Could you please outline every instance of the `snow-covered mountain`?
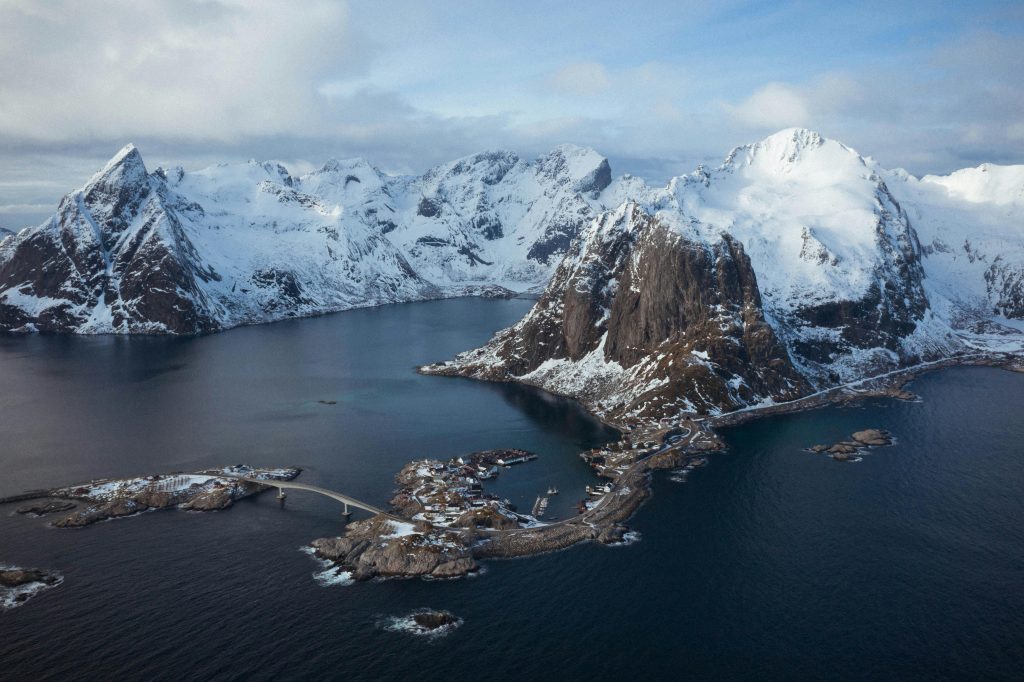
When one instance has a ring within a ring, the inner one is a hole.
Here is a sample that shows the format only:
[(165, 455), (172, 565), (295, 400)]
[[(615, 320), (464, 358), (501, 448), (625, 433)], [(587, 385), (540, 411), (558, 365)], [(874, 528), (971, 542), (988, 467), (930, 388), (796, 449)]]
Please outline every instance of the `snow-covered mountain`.
[(362, 160), (332, 161), (316, 172), (295, 178), (277, 163), (226, 164), (191, 173), (179, 168), (148, 172), (138, 151), (129, 144), (81, 189), (66, 196), (50, 221), (0, 242), (0, 329), (66, 331), (85, 333), (202, 333), (240, 325), (378, 304), (474, 293), (540, 290), (575, 236), (595, 214), (588, 201), (610, 182), (608, 162), (592, 151), (566, 145), (532, 162), (508, 153), (479, 154), (433, 169), (420, 177), (389, 177)]
[(147, 170), (138, 151), (128, 145), (81, 189), (66, 196), (49, 222), (0, 239), (0, 329), (133, 333), (203, 333), (237, 325), (385, 303), (467, 294), (544, 291), (533, 311), (486, 346), (427, 371), (523, 381), (582, 399), (593, 410), (618, 417), (718, 411), (788, 398), (917, 362), (988, 348), (1020, 352), (1024, 335), (1024, 166), (985, 165), (936, 178), (887, 169), (838, 142), (803, 129), (790, 129), (733, 150), (716, 170), (699, 169), (656, 188), (628, 175), (613, 180), (608, 161), (592, 150), (565, 145), (531, 162), (508, 152), (486, 152), (439, 166), (420, 176), (388, 176), (362, 159), (335, 161), (298, 178), (276, 163), (221, 165), (199, 171)]
[(888, 171), (844, 145), (807, 130), (792, 129), (732, 151), (720, 167), (675, 178), (664, 188), (652, 188), (629, 176), (612, 182), (595, 201), (610, 209), (583, 231), (533, 310), (519, 324), (498, 334), (488, 345), (425, 371), (527, 382), (583, 400), (594, 411), (617, 418), (661, 416), (681, 412), (719, 412), (757, 403), (790, 399), (811, 391), (919, 362), (981, 349), (1020, 350), (1024, 348), (1022, 294), (1024, 255), (1024, 166), (968, 169), (944, 178), (914, 178), (901, 171)]

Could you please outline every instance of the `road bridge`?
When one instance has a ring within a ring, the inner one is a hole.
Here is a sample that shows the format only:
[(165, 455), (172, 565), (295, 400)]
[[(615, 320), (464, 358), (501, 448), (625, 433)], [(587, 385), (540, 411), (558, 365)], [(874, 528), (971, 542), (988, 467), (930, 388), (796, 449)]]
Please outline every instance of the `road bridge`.
[(271, 479), (255, 479), (242, 476), (230, 476), (241, 481), (279, 489), (278, 498), (283, 499), (285, 490), (300, 490), (317, 494), (333, 499), (343, 504), (343, 514), (347, 519), (351, 514), (350, 507), (352, 507), (366, 511), (372, 514), (379, 514), (396, 521), (404, 521), (404, 520), (379, 508), (347, 495), (321, 487), (291, 481)]

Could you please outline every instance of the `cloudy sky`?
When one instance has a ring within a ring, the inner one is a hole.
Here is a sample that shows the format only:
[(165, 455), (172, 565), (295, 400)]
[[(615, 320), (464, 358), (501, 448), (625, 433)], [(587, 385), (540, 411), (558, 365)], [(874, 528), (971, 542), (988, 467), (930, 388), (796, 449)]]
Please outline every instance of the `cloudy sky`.
[(301, 173), (333, 157), (363, 156), (390, 172), (412, 172), (483, 149), (508, 148), (532, 156), (564, 141), (594, 147), (609, 157), (615, 173), (630, 172), (660, 183), (703, 162), (717, 163), (732, 148), (788, 126), (806, 126), (846, 142), (890, 167), (905, 167), (916, 175), (983, 163), (1024, 163), (1024, 4), (1017, 2), (862, 2), (858, 3), (686, 1), (552, 3), (544, 2), (311, 1), (278, 3), (225, 0), (40, 1), (0, 0), (0, 226), (14, 229), (43, 220), (65, 192), (80, 185), (127, 141), (137, 144), (149, 167), (275, 158)]

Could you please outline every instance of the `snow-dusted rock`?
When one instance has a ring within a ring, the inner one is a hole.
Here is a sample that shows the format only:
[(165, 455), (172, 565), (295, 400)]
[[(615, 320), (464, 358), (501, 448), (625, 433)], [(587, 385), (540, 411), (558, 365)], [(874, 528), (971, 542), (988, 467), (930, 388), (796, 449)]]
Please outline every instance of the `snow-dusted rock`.
[(55, 216), (42, 225), (0, 238), (0, 329), (133, 333), (203, 333), (238, 325), (384, 303), (450, 296), (545, 291), (533, 312), (484, 348), (432, 371), (525, 381), (583, 399), (594, 410), (624, 416), (725, 410), (779, 400), (923, 361), (979, 350), (1021, 351), (1024, 312), (1024, 166), (985, 166), (918, 179), (901, 170), (887, 170), (843, 144), (804, 129), (790, 129), (733, 150), (716, 170), (700, 168), (657, 189), (630, 175), (613, 180), (607, 160), (592, 150), (565, 145), (531, 162), (509, 152), (486, 152), (443, 164), (418, 177), (386, 175), (363, 159), (335, 160), (300, 178), (274, 162), (222, 165), (195, 172), (176, 169), (148, 172), (137, 150), (128, 145), (81, 189), (64, 197)]
[(389, 177), (361, 160), (334, 161), (301, 178), (292, 178), (280, 164), (251, 162), (187, 172), (179, 168), (148, 172), (138, 151), (131, 144), (120, 151), (85, 187), (64, 197), (55, 216), (42, 225), (0, 241), (0, 329), (66, 331), (85, 333), (204, 333), (239, 325), (379, 304), (456, 295), (484, 295), (542, 289), (573, 237), (596, 214), (585, 197), (599, 193), (611, 178), (607, 161), (592, 151), (566, 145), (530, 163), (506, 152), (479, 154), (433, 169), (421, 177)]
[(675, 178), (665, 188), (651, 188), (631, 177), (614, 181), (594, 202), (611, 208), (582, 233), (535, 308), (519, 324), (498, 334), (487, 346), (425, 371), (527, 382), (583, 400), (592, 410), (620, 419), (690, 412), (712, 413), (780, 400), (916, 363), (980, 349), (1021, 351), (1024, 229), (1021, 214), (1024, 168), (983, 166), (940, 178), (916, 179), (901, 171), (888, 171), (844, 145), (807, 130), (790, 129), (732, 151), (719, 168)]

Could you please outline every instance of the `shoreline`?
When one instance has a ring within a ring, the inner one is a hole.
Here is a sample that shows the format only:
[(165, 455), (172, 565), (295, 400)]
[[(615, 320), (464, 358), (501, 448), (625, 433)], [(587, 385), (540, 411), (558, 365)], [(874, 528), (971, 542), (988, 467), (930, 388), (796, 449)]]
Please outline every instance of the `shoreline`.
[[(244, 465), (206, 469), (192, 473), (180, 472), (113, 479), (96, 479), (85, 483), (42, 490), (34, 490), (0, 498), (0, 504), (46, 500), (62, 500), (68, 504), (30, 504), (16, 509), (17, 514), (40, 517), (72, 511), (48, 524), (57, 528), (79, 528), (103, 521), (134, 516), (147, 511), (175, 508), (191, 511), (211, 511), (229, 508), (236, 501), (265, 490), (276, 481), (289, 481), (299, 475), (301, 469), (294, 467), (272, 469), (254, 468)], [(257, 479), (244, 480), (237, 477), (240, 472)]]
[[(917, 398), (902, 387), (927, 372), (959, 366), (988, 366), (1024, 373), (1024, 360), (1011, 353), (979, 353), (923, 363), (827, 389), (787, 402), (752, 406), (724, 414), (703, 417), (687, 416), (629, 427), (593, 416), (619, 433), (619, 439), (579, 454), (605, 483), (588, 487), (578, 515), (549, 522), (510, 509), (493, 495), (483, 494), (480, 481), (495, 476), (498, 468), (536, 458), (532, 453), (516, 450), (492, 450), (454, 458), (446, 464), (433, 460), (414, 460), (395, 475), (402, 487), (386, 510), (364, 505), (372, 517), (350, 523), (340, 536), (315, 539), (307, 545), (316, 558), (330, 565), (318, 573), (350, 576), (352, 582), (377, 578), (455, 578), (479, 572), (481, 560), (528, 557), (562, 550), (587, 541), (621, 546), (632, 531), (626, 524), (652, 495), (653, 472), (674, 469), (682, 481), (690, 471), (707, 463), (707, 456), (726, 447), (717, 431), (761, 418), (806, 411), (878, 397), (912, 400)], [(83, 507), (49, 525), (72, 528), (161, 508), (208, 510), (230, 507), (234, 501), (294, 478), (301, 469), (256, 469), (240, 465), (186, 474), (155, 475), (113, 480), (95, 480), (81, 485), (31, 491), (0, 498), (0, 504), (51, 499), (71, 500), (83, 503)], [(44, 516), (76, 507), (37, 503), (19, 508), (17, 513)], [(466, 479), (477, 492), (462, 499)], [(432, 501), (422, 494), (422, 484), (427, 482)], [(444, 522), (433, 522), (446, 513), (456, 515)]]
[(593, 504), (578, 515), (555, 522), (525, 527), (500, 529), (482, 528), (434, 528), (428, 524), (409, 534), (431, 539), (419, 547), (412, 543), (398, 549), (433, 555), (425, 566), (389, 567), (362, 560), (368, 545), (393, 536), (371, 520), (354, 523), (342, 537), (317, 539), (311, 545), (317, 558), (332, 562), (337, 571), (345, 571), (358, 580), (385, 577), (459, 577), (480, 571), (479, 560), (528, 557), (562, 550), (583, 542), (594, 541), (609, 545), (619, 545), (630, 530), (625, 524), (651, 495), (652, 473), (675, 468), (687, 472), (706, 463), (706, 455), (725, 449), (717, 430), (761, 418), (800, 412), (877, 397), (912, 400), (917, 397), (902, 388), (911, 380), (928, 372), (959, 366), (989, 366), (1024, 373), (1024, 361), (1012, 353), (981, 353), (922, 363), (826, 389), (792, 401), (750, 407), (720, 415), (676, 418), (667, 425), (662, 421), (633, 428), (590, 414), (622, 435), (619, 440), (580, 454), (600, 476), (611, 481)]

